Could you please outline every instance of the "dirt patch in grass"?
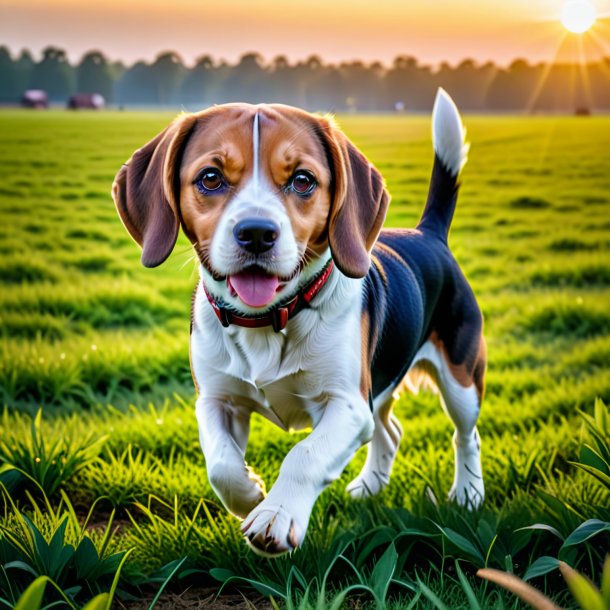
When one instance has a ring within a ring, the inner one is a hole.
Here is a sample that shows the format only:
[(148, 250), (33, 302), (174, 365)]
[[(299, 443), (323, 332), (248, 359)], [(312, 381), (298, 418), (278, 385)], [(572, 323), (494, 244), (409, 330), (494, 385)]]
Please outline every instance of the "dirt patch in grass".
[[(237, 610), (241, 609), (248, 610), (265, 610), (273, 608), (271, 604), (265, 597), (256, 597), (250, 598), (238, 593), (217, 595), (217, 589), (206, 588), (204, 589), (190, 589), (180, 594), (172, 593), (163, 594), (155, 606), (155, 610), (177, 610), (228, 609)], [(116, 607), (122, 610), (147, 610), (154, 596), (154, 594), (140, 600), (131, 602), (118, 602)]]

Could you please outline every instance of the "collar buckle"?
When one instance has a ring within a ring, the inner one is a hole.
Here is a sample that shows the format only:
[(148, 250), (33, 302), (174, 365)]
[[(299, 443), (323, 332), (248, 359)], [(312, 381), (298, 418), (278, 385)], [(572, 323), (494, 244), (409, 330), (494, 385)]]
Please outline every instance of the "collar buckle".
[(288, 307), (278, 307), (280, 308), (273, 309), (270, 313), (272, 326), (275, 332), (279, 332), (284, 329), (288, 321), (289, 316), (289, 312)]

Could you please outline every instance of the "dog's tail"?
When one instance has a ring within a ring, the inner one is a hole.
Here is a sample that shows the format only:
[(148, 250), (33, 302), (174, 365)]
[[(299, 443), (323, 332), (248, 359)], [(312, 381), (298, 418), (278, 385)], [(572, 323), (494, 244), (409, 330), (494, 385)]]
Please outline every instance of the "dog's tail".
[(417, 228), (425, 232), (433, 233), (446, 242), (456, 203), (459, 184), (458, 179), (459, 174), (466, 161), (469, 146), (465, 141), (465, 131), (458, 110), (450, 96), (443, 89), (439, 87), (433, 108), (432, 127), (433, 143), (435, 155), (429, 191), (426, 205)]

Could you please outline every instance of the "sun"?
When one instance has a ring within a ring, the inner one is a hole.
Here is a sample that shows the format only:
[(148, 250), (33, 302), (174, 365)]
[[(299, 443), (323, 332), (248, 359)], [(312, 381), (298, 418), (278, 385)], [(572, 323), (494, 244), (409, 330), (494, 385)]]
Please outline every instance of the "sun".
[(561, 15), (561, 21), (564, 27), (569, 31), (576, 34), (581, 34), (589, 30), (596, 20), (596, 10), (592, 3), (587, 0), (568, 0), (563, 7)]

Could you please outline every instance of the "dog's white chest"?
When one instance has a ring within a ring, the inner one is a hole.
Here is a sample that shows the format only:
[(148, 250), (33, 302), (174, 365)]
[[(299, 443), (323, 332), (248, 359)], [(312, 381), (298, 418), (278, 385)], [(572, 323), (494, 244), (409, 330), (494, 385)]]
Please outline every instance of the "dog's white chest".
[(285, 331), (277, 333), (270, 328), (248, 329), (237, 327), (222, 328), (199, 291), (195, 303), (195, 329), (192, 335), (191, 351), (193, 371), (201, 395), (222, 400), (238, 408), (257, 412), (285, 429), (300, 429), (316, 424), (321, 417), (331, 394), (346, 394), (346, 388), (358, 388), (361, 366), (358, 284), (348, 298), (338, 295), (351, 306), (334, 315), (322, 309), (305, 309), (290, 321)]
[(311, 373), (302, 371), (284, 378), (260, 388), (265, 401), (263, 408), (257, 411), (286, 430), (292, 429), (299, 430), (316, 424), (322, 413), (327, 400), (327, 395), (320, 386), (319, 381)]
[[(319, 314), (313, 311), (301, 312), (296, 334), (293, 327), (291, 337), (283, 333), (271, 333), (267, 330), (258, 333), (246, 332), (242, 329), (235, 329), (227, 343), (227, 350), (230, 355), (228, 373), (240, 378), (252, 387), (256, 396), (256, 401), (260, 407), (258, 411), (285, 429), (300, 429), (311, 425), (317, 421), (317, 415), (326, 403), (326, 393), (324, 389), (324, 377), (321, 373), (320, 364), (316, 359), (312, 343), (317, 337), (311, 330), (320, 324)], [(295, 335), (300, 339), (294, 340)]]

